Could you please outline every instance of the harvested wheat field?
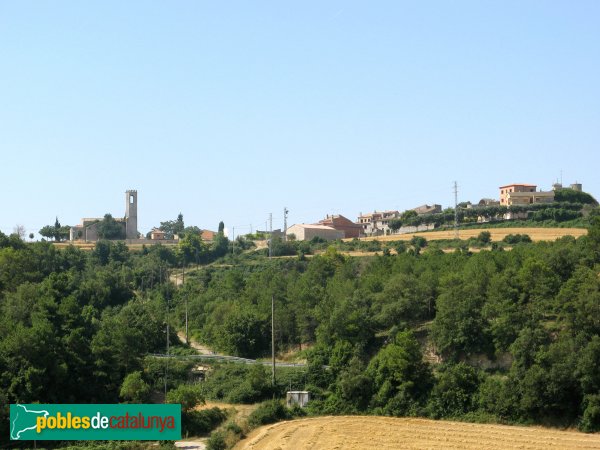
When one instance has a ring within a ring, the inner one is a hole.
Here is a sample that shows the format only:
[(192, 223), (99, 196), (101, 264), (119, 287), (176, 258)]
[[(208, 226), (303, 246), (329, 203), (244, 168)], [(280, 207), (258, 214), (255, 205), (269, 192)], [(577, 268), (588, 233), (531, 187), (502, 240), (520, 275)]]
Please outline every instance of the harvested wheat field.
[(600, 434), (587, 434), (571, 431), (562, 431), (537, 427), (521, 427), (498, 425), (478, 424), (410, 418), (400, 418), (365, 416), (337, 416), (312, 418), (283, 422), (257, 429), (235, 447), (236, 450), (339, 449), (349, 450), (376, 449), (461, 449), (469, 450), (492, 449), (567, 449), (571, 450), (584, 449), (600, 449)]
[[(533, 241), (551, 241), (566, 236), (580, 237), (587, 234), (587, 229), (581, 228), (545, 228), (523, 227), (517, 227), (513, 228), (503, 228), (473, 229), (459, 230), (459, 239), (467, 239), (472, 237), (476, 237), (483, 231), (489, 231), (491, 235), (492, 241), (500, 241), (509, 234), (528, 234)], [(428, 240), (439, 240), (454, 239), (455, 235), (454, 230), (445, 230), (443, 231), (436, 231), (412, 233), (374, 237), (361, 238), (361, 240), (371, 240), (388, 241), (409, 240), (414, 236), (420, 236), (424, 237)]]

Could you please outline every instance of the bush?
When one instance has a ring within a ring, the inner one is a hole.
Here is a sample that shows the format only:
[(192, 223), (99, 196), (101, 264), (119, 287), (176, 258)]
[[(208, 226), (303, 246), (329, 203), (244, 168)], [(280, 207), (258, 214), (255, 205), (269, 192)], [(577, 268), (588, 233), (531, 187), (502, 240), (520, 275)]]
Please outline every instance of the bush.
[(532, 241), (529, 235), (525, 234), (508, 234), (502, 241), (508, 244), (530, 243), (532, 242)]
[(120, 392), (120, 397), (130, 401), (133, 403), (144, 403), (149, 398), (150, 392), (150, 386), (142, 379), (142, 375), (140, 371), (136, 371), (127, 375), (123, 381)]
[(211, 431), (221, 424), (227, 417), (227, 413), (223, 410), (216, 407), (212, 407), (214, 408), (197, 411), (188, 411), (182, 415), (182, 427), (184, 435), (198, 435), (205, 434)]
[(588, 432), (596, 432), (600, 431), (600, 395), (589, 395), (584, 398), (584, 402), (585, 408), (579, 427), (581, 431)]
[(207, 442), (206, 450), (225, 450), (227, 447), (225, 439), (225, 435), (221, 432), (212, 432)]
[(261, 404), (256, 410), (251, 413), (248, 419), (248, 423), (251, 428), (253, 428), (291, 418), (291, 415), (281, 400), (271, 400)]
[(432, 417), (436, 419), (444, 417), (457, 417), (474, 410), (474, 395), (478, 389), (480, 381), (480, 376), (477, 370), (464, 363), (460, 363), (455, 365), (448, 365), (442, 366), (436, 383), (432, 390), (430, 399), (428, 405), (428, 409)]
[(271, 392), (268, 376), (264, 366), (258, 364), (249, 366), (234, 364), (229, 364), (216, 367), (213, 372), (202, 385), (203, 392), (207, 397), (217, 400), (223, 400), (229, 403), (242, 403), (251, 404), (265, 399)]
[(486, 245), (490, 243), (492, 239), (491, 238), (491, 233), (488, 231), (481, 231), (477, 237), (477, 241), (478, 241), (482, 244)]
[(199, 385), (188, 385), (182, 384), (175, 389), (168, 392), (167, 395), (167, 403), (181, 404), (182, 412), (186, 412), (191, 410), (198, 405), (204, 404), (205, 402)]

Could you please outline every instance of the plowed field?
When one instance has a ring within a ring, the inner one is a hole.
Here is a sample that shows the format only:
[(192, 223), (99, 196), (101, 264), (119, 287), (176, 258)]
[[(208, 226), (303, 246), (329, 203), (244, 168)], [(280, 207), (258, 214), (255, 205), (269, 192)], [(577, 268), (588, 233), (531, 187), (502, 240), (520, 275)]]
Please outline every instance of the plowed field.
[(259, 428), (253, 432), (236, 446), (236, 450), (289, 450), (317, 449), (321, 450), (416, 449), (463, 449), (470, 450), (493, 449), (530, 449), (537, 450), (560, 449), (570, 450), (585, 449), (600, 449), (600, 434), (589, 434), (536, 427), (521, 427), (479, 424), (409, 418), (399, 418), (364, 416), (340, 416), (311, 418), (284, 422)]

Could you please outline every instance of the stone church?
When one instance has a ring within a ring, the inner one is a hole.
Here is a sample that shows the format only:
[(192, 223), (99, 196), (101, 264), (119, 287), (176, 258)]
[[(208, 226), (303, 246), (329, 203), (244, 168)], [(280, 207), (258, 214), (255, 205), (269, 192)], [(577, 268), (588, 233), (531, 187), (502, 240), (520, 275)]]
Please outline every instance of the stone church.
[[(137, 220), (137, 190), (126, 190), (126, 205), (124, 218), (115, 218), (115, 221), (120, 224), (123, 228), (126, 239), (138, 239)], [(103, 218), (85, 218), (81, 219), (81, 223), (71, 228), (70, 233), (70, 239), (74, 240), (95, 241), (99, 240), (98, 233), (98, 223), (104, 219)]]

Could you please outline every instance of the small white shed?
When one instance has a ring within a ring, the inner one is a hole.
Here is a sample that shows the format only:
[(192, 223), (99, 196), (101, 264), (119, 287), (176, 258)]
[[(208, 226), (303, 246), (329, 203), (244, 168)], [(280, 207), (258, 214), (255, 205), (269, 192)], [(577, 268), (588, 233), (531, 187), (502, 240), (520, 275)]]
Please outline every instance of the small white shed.
[(288, 391), (286, 395), (286, 401), (287, 407), (292, 407), (297, 405), (303, 408), (308, 404), (310, 397), (309, 391)]

